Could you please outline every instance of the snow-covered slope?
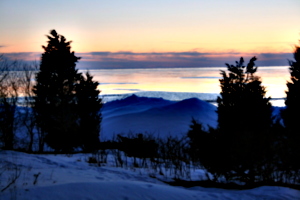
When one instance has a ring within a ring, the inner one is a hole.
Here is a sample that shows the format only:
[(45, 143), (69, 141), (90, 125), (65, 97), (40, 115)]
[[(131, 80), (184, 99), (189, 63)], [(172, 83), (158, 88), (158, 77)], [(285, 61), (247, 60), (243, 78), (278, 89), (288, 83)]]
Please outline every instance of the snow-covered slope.
[(159, 200), (212, 200), (219, 199), (234, 200), (238, 199), (249, 200), (261, 199), (270, 200), (279, 200), (300, 199), (300, 191), (281, 187), (264, 187), (248, 190), (230, 190), (210, 188), (196, 187), (188, 189), (181, 187), (170, 186), (153, 178), (150, 178), (148, 172), (140, 168), (125, 169), (112, 167), (113, 159), (104, 166), (100, 167), (88, 164), (86, 161), (90, 155), (86, 154), (64, 155), (37, 155), (8, 151), (0, 151), (0, 166), (1, 170), (0, 177), (0, 188), (3, 189), (14, 175), (20, 172), (20, 176), (14, 184), (4, 191), (0, 193), (0, 200), (7, 200), (13, 199), (22, 200), (84, 200), (142, 200), (146, 199)]
[(171, 101), (160, 98), (139, 97), (135, 95), (131, 96), (121, 100), (112, 101), (105, 104), (102, 110), (103, 117), (101, 127), (101, 138), (110, 139), (114, 134), (140, 133), (148, 133), (153, 134), (156, 136), (163, 137), (169, 135), (177, 135), (186, 134), (189, 129), (192, 118), (196, 119), (198, 122), (215, 127), (217, 120), (216, 107), (206, 102), (196, 98), (193, 98), (180, 101)]

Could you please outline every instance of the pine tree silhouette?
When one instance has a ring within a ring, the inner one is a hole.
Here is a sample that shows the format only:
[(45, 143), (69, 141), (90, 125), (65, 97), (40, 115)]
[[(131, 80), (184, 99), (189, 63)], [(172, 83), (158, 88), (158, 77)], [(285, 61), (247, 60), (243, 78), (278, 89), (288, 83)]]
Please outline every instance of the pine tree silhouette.
[(81, 75), (75, 67), (80, 57), (76, 57), (70, 46), (71, 41), (67, 42), (64, 36), (60, 35), (53, 29), (48, 37), (49, 41), (47, 46), (43, 46), (44, 52), (41, 59), (40, 70), (36, 76), (36, 84), (33, 90), (35, 97), (34, 109), (37, 114), (37, 122), (40, 129), (45, 135), (45, 142), (56, 151), (70, 152), (76, 147), (83, 146), (87, 149), (87, 136), (94, 135), (93, 139), (97, 144), (99, 132), (99, 125), (101, 118), (96, 116), (100, 109), (101, 102), (98, 98), (99, 91), (97, 89), (98, 82), (92, 82), (92, 77), (88, 73), (86, 79)]
[(86, 77), (82, 76), (81, 77), (79, 84), (76, 85), (76, 93), (78, 108), (79, 124), (80, 128), (79, 132), (82, 144), (81, 145), (84, 151), (90, 152), (96, 150), (99, 146), (99, 137), (101, 117), (101, 113), (99, 112), (102, 107), (102, 100), (98, 96), (100, 92), (97, 88), (100, 83), (93, 81), (93, 77), (87, 72)]
[(298, 116), (300, 111), (300, 46), (296, 46), (294, 56), (295, 61), (289, 61), (290, 68), (291, 81), (287, 82), (288, 91), (286, 91), (286, 102), (285, 100), (286, 108), (281, 112), (284, 124), (286, 128), (287, 136), (286, 134), (287, 140), (287, 145), (286, 143), (290, 158), (286, 159), (287, 163), (286, 164), (289, 168), (293, 167), (293, 170), (300, 170), (300, 165), (298, 161), (300, 154), (300, 145), (299, 147), (300, 139), (300, 135), (299, 120)]
[(287, 93), (285, 104), (286, 104), (286, 108), (283, 113), (283, 118), (285, 126), (289, 129), (293, 131), (299, 131), (299, 124), (298, 126), (299, 120), (294, 116), (297, 116), (300, 111), (300, 59), (300, 47), (298, 46), (297, 46), (294, 53), (294, 57), (295, 61), (289, 61), (290, 66), (289, 70), (290, 68), (291, 81), (287, 83), (288, 91), (286, 91), (286, 95)]
[[(228, 74), (224, 71), (220, 71), (223, 77), (220, 81), (222, 91), (217, 100), (218, 106), (217, 112), (218, 114), (218, 120), (219, 138), (222, 149), (223, 158), (227, 158), (227, 166), (223, 166), (229, 179), (232, 176), (246, 177), (250, 181), (254, 181), (255, 172), (263, 160), (264, 149), (267, 142), (268, 132), (272, 124), (272, 110), (270, 102), (269, 103), (270, 98), (265, 98), (266, 89), (261, 84), (260, 78), (254, 75), (257, 70), (254, 62), (257, 58), (253, 57), (250, 61), (247, 66), (244, 66), (244, 59), (242, 58), (234, 65), (226, 64), (229, 72)], [(246, 170), (250, 173), (245, 174)]]

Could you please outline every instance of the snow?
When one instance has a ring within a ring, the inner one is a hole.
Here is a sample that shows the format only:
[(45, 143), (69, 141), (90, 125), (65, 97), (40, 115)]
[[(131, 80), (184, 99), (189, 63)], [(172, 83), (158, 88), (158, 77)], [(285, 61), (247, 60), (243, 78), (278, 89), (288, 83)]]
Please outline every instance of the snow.
[(112, 101), (105, 104), (102, 110), (101, 138), (106, 139), (111, 139), (115, 134), (142, 133), (147, 133), (159, 137), (165, 137), (172, 134), (174, 136), (179, 136), (187, 133), (190, 125), (193, 118), (199, 122), (206, 126), (216, 127), (217, 123), (217, 118), (216, 107), (209, 103), (196, 98), (192, 98), (179, 101), (172, 101), (161, 98), (145, 97), (139, 97), (135, 95), (132, 95), (124, 99)]
[[(100, 167), (86, 162), (90, 154), (58, 155), (45, 155), (31, 154), (9, 151), (0, 151), (0, 166), (11, 165), (16, 165), (21, 173), (15, 184), (3, 192), (0, 192), (0, 199), (3, 200), (13, 199), (24, 200), (28, 199), (33, 200), (43, 199), (44, 200), (57, 200), (70, 199), (75, 200), (79, 199), (94, 200), (105, 200), (109, 199), (134, 200), (148, 199), (157, 200), (180, 200), (185, 199), (194, 200), (199, 199), (204, 200), (225, 199), (229, 200), (236, 199), (243, 199), (247, 200), (260, 199), (270, 200), (293, 199), (300, 199), (300, 191), (282, 187), (266, 186), (248, 190), (231, 190), (197, 187), (187, 188), (169, 185), (149, 176), (147, 170), (139, 168), (120, 168), (114, 167), (112, 161)], [(14, 169), (5, 173), (0, 176), (0, 183), (1, 189), (6, 184), (10, 175), (14, 173)], [(36, 184), (34, 182), (36, 174), (40, 174), (37, 179)]]

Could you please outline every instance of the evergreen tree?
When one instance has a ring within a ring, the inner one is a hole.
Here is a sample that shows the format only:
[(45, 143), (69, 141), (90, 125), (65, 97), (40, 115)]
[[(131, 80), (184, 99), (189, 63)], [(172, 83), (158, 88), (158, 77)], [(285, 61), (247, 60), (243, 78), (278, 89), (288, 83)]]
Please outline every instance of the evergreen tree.
[(226, 64), (229, 72), (228, 76), (224, 70), (220, 72), (224, 79), (220, 79), (221, 89), (221, 97), (217, 98), (218, 108), (218, 127), (226, 132), (233, 130), (237, 131), (244, 130), (254, 130), (270, 128), (271, 122), (271, 105), (269, 102), (270, 98), (265, 98), (266, 89), (261, 85), (260, 77), (254, 76), (254, 74), (257, 70), (254, 63), (257, 58), (253, 57), (245, 68), (243, 58), (241, 58), (239, 62), (235, 62), (237, 66)]
[(77, 62), (80, 58), (75, 56), (73, 52), (70, 51), (71, 48), (70, 43), (72, 42), (67, 42), (64, 36), (58, 35), (55, 30), (50, 31), (51, 36), (47, 36), (49, 40), (47, 46), (43, 46), (44, 52), (41, 59), (40, 70), (36, 76), (36, 84), (33, 91), (35, 94), (35, 103), (34, 108), (37, 114), (37, 122), (41, 129), (45, 134), (45, 140), (48, 145), (57, 151), (71, 151), (74, 147), (78, 145), (76, 141), (78, 126), (76, 123), (77, 116), (75, 110), (75, 84), (80, 80), (80, 75), (75, 68)]
[(99, 112), (102, 106), (101, 100), (98, 96), (100, 92), (97, 88), (99, 84), (98, 82), (92, 80), (93, 78), (87, 71), (86, 77), (82, 76), (79, 83), (76, 87), (76, 92), (78, 108), (79, 122), (80, 129), (79, 130), (80, 137), (82, 138), (82, 142), (81, 146), (84, 151), (90, 152), (96, 150), (99, 145), (99, 137), (101, 117), (101, 113)]
[(291, 81), (287, 83), (288, 91), (286, 91), (286, 102), (285, 100), (286, 108), (282, 112), (282, 116), (284, 124), (286, 128), (287, 134), (287, 142), (288, 142), (287, 146), (289, 153), (289, 157), (287, 165), (295, 168), (292, 170), (300, 170), (300, 165), (298, 161), (300, 154), (300, 131), (298, 115), (300, 112), (300, 46), (296, 46), (294, 56), (295, 61), (289, 61), (290, 68)]
[(300, 111), (300, 59), (300, 47), (298, 46), (297, 46), (294, 53), (294, 57), (295, 61), (289, 61), (290, 66), (289, 70), (290, 68), (291, 81), (287, 83), (288, 91), (286, 91), (286, 95), (287, 93), (285, 104), (286, 104), (286, 108), (283, 113), (283, 115), (284, 125), (289, 129), (293, 131), (298, 131), (299, 133), (300, 128), (298, 122), (299, 124), (299, 121), (297, 117), (296, 117)]
[[(218, 128), (220, 134), (218, 140), (222, 143), (221, 147), (223, 156), (227, 160), (227, 164), (224, 167), (228, 177), (235, 176), (243, 177), (250, 180), (247, 181), (254, 181), (255, 172), (257, 171), (263, 161), (263, 157), (265, 146), (267, 142), (268, 132), (272, 122), (272, 114), (271, 105), (269, 101), (270, 98), (265, 98), (266, 89), (261, 84), (260, 78), (254, 75), (257, 70), (254, 62), (257, 58), (253, 57), (246, 67), (243, 58), (234, 65), (226, 64), (229, 72), (228, 75), (225, 71), (221, 71), (222, 79), (220, 79), (221, 91), (221, 96), (217, 98), (218, 107), (217, 111), (218, 115)], [(248, 174), (244, 174), (247, 170)]]
[[(34, 109), (37, 115), (37, 122), (41, 131), (45, 136), (45, 142), (56, 151), (69, 152), (87, 142), (84, 134), (92, 129), (93, 133), (87, 133), (94, 135), (96, 130), (99, 131), (99, 124), (100, 120), (91, 121), (91, 116), (95, 116), (94, 108), (99, 113), (99, 107), (94, 104), (102, 104), (98, 97), (99, 91), (95, 89), (98, 83), (94, 83), (90, 74), (86, 79), (81, 75), (76, 68), (76, 63), (80, 58), (75, 56), (71, 51), (70, 40), (68, 43), (64, 36), (57, 34), (54, 29), (50, 33), (48, 45), (42, 47), (45, 51), (42, 55), (40, 69), (36, 76), (36, 84), (33, 90), (35, 97)], [(96, 127), (87, 129), (87, 124)], [(98, 137), (93, 140), (99, 141)], [(84, 122), (90, 120), (90, 123)]]

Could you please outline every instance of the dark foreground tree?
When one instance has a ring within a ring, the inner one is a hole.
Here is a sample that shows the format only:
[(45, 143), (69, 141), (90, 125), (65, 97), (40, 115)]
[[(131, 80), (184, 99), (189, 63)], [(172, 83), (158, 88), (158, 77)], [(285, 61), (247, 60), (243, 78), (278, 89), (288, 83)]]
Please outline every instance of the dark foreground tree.
[(261, 84), (260, 78), (254, 75), (257, 70), (254, 62), (257, 58), (253, 57), (245, 67), (243, 57), (234, 65), (226, 64), (229, 72), (228, 75), (225, 71), (221, 71), (222, 79), (220, 79), (221, 93), (217, 100), (218, 106), (217, 112), (218, 116), (219, 142), (223, 148), (220, 152), (225, 159), (227, 164), (223, 168), (224, 172), (228, 178), (241, 177), (253, 182), (257, 172), (261, 170), (264, 161), (266, 149), (268, 146), (269, 131), (272, 124), (272, 110), (270, 102), (269, 103), (270, 98), (265, 98), (266, 89)]
[[(82, 145), (85, 137), (83, 130), (86, 125), (83, 121), (91, 119), (84, 119), (88, 115), (96, 116), (94, 113), (99, 112), (99, 106), (94, 106), (96, 104), (101, 104), (101, 102), (95, 94), (99, 94), (92, 80), (91, 76), (87, 77), (86, 81), (76, 68), (76, 63), (80, 58), (75, 56), (71, 51), (70, 40), (68, 43), (64, 36), (57, 34), (54, 29), (50, 33), (48, 45), (42, 47), (45, 51), (42, 55), (40, 69), (36, 76), (36, 84), (33, 90), (35, 94), (35, 100), (34, 109), (37, 114), (37, 122), (39, 127), (45, 138), (45, 142), (56, 151), (60, 151), (69, 152)], [(97, 120), (88, 125), (97, 127), (85, 131), (94, 130), (92, 131), (99, 130), (99, 125), (101, 118), (97, 118)], [(84, 109), (88, 110), (90, 113), (86, 114), (82, 114)], [(86, 102), (88, 102), (95, 107), (90, 107)], [(93, 139), (97, 142), (99, 139), (95, 137)], [(82, 88), (81, 90), (77, 88)]]
[(300, 155), (300, 128), (299, 124), (300, 102), (300, 46), (296, 46), (294, 56), (295, 61), (289, 61), (290, 68), (291, 81), (287, 82), (288, 89), (286, 92), (286, 102), (285, 100), (286, 107), (284, 111), (283, 109), (282, 115), (283, 121), (286, 128), (288, 141), (289, 154), (290, 156), (288, 165), (295, 167), (296, 170), (300, 170), (300, 163), (298, 162)]
[(76, 96), (78, 107), (79, 127), (79, 135), (84, 137), (81, 137), (81, 146), (84, 151), (91, 152), (99, 147), (99, 137), (101, 117), (101, 113), (99, 112), (102, 107), (102, 100), (98, 97), (100, 92), (97, 88), (99, 84), (98, 82), (91, 80), (94, 78), (87, 72), (85, 77), (81, 76), (79, 84), (77, 84), (76, 89)]
[(270, 98), (265, 98), (266, 89), (261, 85), (260, 77), (253, 75), (257, 70), (254, 63), (256, 59), (254, 56), (250, 61), (247, 66), (244, 66), (244, 61), (242, 57), (239, 62), (236, 62), (236, 66), (232, 65), (226, 64), (229, 72), (228, 74), (224, 71), (220, 72), (224, 79), (220, 79), (221, 91), (221, 96), (217, 99), (218, 107), (218, 125), (220, 129), (225, 132), (239, 131), (245, 130), (249, 131), (264, 130), (269, 128), (272, 122), (271, 115), (271, 109)]

